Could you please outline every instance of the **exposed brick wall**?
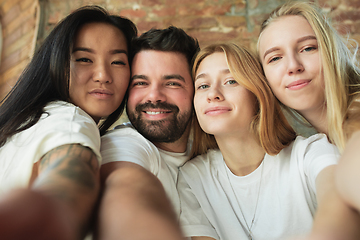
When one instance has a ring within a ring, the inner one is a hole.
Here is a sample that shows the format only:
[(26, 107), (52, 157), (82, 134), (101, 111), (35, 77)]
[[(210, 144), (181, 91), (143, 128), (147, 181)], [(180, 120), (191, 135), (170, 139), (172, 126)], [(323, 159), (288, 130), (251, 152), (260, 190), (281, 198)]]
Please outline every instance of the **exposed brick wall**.
[(0, 14), (1, 20), (3, 41), (2, 50), (0, 70), (0, 99), (2, 99), (15, 83), (21, 73), (31, 58), (34, 52), (37, 34), (38, 20), (38, 1), (34, 0), (2, 0), (0, 3)]
[[(139, 29), (140, 33), (152, 28), (164, 28), (170, 25), (174, 25), (183, 28), (190, 34), (198, 39), (202, 46), (217, 41), (233, 41), (245, 45), (254, 49), (259, 31), (260, 24), (267, 14), (279, 5), (288, 0), (138, 0), (134, 1), (124, 0), (97, 0), (93, 1), (85, 0), (64, 1), (54, 0), (49, 0), (49, 8), (48, 29), (50, 30), (54, 24), (73, 10), (83, 5), (90, 4), (97, 4), (103, 6), (113, 13), (128, 17), (136, 23)], [(360, 41), (360, 0), (317, 0), (316, 2), (333, 18), (338, 30), (343, 34), (350, 33), (350, 37)]]
[[(113, 13), (128, 17), (136, 23), (140, 33), (152, 28), (163, 28), (173, 25), (183, 28), (191, 35), (197, 38), (202, 46), (217, 41), (233, 41), (251, 48), (255, 49), (260, 24), (268, 13), (287, 0), (133, 0), (40, 0), (41, 4), (45, 10), (38, 37), (40, 40), (49, 33), (57, 22), (78, 7), (89, 4), (96, 4), (104, 7)], [(32, 0), (0, 0), (0, 13), (4, 37), (0, 71), (0, 97), (7, 92), (28, 62), (34, 51), (34, 41), (36, 29), (36, 25), (39, 20), (38, 1)], [(332, 17), (339, 32), (344, 35), (349, 33), (349, 37), (360, 42), (360, 0), (315, 0)]]

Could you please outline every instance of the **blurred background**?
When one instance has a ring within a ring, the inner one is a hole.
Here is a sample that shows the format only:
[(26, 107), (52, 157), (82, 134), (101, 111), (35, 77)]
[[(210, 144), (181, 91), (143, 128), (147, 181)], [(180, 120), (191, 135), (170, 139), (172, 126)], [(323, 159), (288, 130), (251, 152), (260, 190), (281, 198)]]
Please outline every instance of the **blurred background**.
[[(1, 55), (0, 62), (0, 98), (2, 99), (15, 83), (17, 79), (31, 58), (36, 49), (55, 25), (59, 21), (74, 10), (85, 5), (100, 5), (112, 13), (124, 16), (132, 20), (138, 26), (139, 34), (152, 28), (165, 28), (172, 25), (182, 28), (192, 36), (198, 39), (201, 46), (218, 41), (232, 41), (238, 44), (243, 45), (255, 50), (261, 22), (276, 7), (286, 2), (285, 0), (91, 0), (0, 0), (0, 51)], [(343, 35), (356, 40), (360, 43), (360, 0), (315, 0), (327, 15), (332, 18), (337, 30)]]

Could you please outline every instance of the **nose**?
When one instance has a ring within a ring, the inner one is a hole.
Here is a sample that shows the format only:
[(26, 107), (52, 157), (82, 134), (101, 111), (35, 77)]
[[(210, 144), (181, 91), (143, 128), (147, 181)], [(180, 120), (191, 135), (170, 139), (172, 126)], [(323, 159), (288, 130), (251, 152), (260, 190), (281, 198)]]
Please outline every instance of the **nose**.
[(290, 75), (300, 73), (304, 71), (304, 67), (301, 61), (298, 56), (290, 56), (288, 59), (288, 74)]
[(156, 84), (152, 84), (147, 93), (146, 100), (148, 102), (156, 103), (157, 102), (165, 102), (166, 100), (166, 95), (163, 88), (160, 86)]
[(207, 100), (209, 103), (213, 101), (222, 101), (224, 100), (224, 96), (223, 95), (218, 87), (211, 87), (208, 92)]
[(106, 83), (112, 83), (112, 79), (109, 68), (104, 64), (98, 64), (94, 69), (93, 79), (95, 82), (99, 82), (103, 84)]

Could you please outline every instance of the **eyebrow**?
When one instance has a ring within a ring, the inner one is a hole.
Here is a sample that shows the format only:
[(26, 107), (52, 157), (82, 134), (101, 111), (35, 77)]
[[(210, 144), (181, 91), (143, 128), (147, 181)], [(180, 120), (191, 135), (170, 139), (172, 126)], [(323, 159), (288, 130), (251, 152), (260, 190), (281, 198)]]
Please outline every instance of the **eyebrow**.
[[(305, 36), (300, 38), (295, 42), (298, 43), (308, 40), (317, 40), (315, 36), (311, 35), (307, 35), (309, 36)], [(274, 47), (269, 49), (264, 53), (263, 59), (265, 59), (266, 55), (267, 55), (272, 52), (279, 50), (281, 49), (278, 47)]]
[(148, 77), (144, 75), (135, 75), (131, 77), (131, 81), (135, 80), (136, 79), (148, 80)]
[(177, 74), (169, 74), (171, 75), (166, 75), (162, 78), (165, 80), (173, 79), (177, 79), (182, 81), (185, 82), (184, 76), (183, 78), (181, 75)]
[[(94, 50), (89, 48), (81, 47), (77, 47), (73, 49), (72, 53), (79, 51), (89, 52), (90, 53), (94, 53)], [(109, 54), (119, 54), (123, 53), (127, 55), (127, 51), (122, 49), (116, 49), (108, 51), (111, 53)]]
[[(194, 82), (200, 78), (202, 78), (208, 75), (207, 73), (202, 73), (198, 75), (197, 75), (194, 80)], [(229, 74), (230, 72), (230, 70), (228, 69), (224, 69), (220, 71), (222, 74)]]

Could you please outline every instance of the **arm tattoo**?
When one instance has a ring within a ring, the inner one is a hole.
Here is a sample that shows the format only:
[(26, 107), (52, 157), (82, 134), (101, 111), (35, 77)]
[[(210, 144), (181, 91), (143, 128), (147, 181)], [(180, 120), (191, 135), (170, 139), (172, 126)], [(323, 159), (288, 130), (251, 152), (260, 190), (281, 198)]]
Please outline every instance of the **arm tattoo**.
[[(64, 180), (72, 184), (76, 184), (80, 189), (92, 191), (96, 186), (97, 179), (95, 177), (99, 170), (99, 163), (94, 153), (88, 148), (78, 144), (64, 145), (56, 148), (47, 153), (40, 161), (39, 172), (39, 176), (36, 185), (50, 185), (60, 180)], [(66, 189), (62, 190), (66, 192)]]

